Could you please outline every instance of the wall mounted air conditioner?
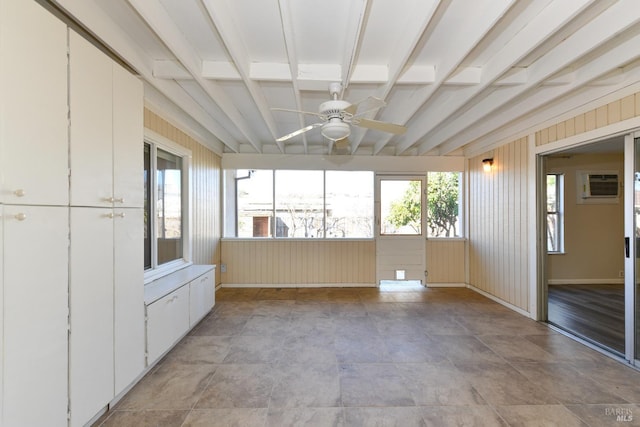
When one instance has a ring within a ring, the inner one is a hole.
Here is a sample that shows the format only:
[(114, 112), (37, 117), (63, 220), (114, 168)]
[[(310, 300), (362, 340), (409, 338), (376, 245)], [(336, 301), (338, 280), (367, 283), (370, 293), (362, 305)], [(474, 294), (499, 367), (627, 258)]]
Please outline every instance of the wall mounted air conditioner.
[(620, 184), (618, 171), (606, 170), (608, 171), (600, 171), (578, 172), (577, 177), (578, 190), (577, 195), (578, 203), (618, 203), (621, 185)]

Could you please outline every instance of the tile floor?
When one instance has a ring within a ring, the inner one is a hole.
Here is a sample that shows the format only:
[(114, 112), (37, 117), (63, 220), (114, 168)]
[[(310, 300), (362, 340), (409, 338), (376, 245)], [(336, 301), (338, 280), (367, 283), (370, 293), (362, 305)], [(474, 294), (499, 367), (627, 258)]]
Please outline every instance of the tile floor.
[(320, 426), (623, 426), (640, 425), (640, 373), (508, 309), (468, 289), (385, 288), (324, 288), (320, 289), (222, 289), (216, 293), (216, 308), (96, 425), (106, 426)]

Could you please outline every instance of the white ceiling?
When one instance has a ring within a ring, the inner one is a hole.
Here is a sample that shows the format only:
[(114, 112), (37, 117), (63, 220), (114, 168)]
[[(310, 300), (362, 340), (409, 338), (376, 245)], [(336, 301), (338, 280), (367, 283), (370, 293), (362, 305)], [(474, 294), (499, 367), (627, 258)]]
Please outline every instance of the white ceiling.
[(342, 82), (344, 99), (354, 102), (373, 96), (386, 100), (387, 106), (365, 117), (405, 125), (408, 130), (403, 136), (353, 127), (350, 141), (354, 155), (468, 155), (496, 142), (516, 136), (557, 115), (640, 81), (640, 6), (637, 0), (82, 0), (51, 0), (72, 15), (132, 66), (149, 85), (148, 97), (163, 95), (188, 115), (205, 136), (218, 138), (224, 152), (270, 154), (323, 154), (332, 148), (317, 128), (281, 143), (275, 139), (319, 120), (315, 116), (270, 110), (276, 107), (316, 112), (320, 103), (329, 99), (329, 82)]

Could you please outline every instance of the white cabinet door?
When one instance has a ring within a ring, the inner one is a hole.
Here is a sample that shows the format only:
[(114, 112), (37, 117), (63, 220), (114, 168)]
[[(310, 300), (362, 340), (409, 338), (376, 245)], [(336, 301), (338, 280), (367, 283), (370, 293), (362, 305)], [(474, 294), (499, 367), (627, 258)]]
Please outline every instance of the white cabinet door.
[(70, 104), (70, 155), (71, 181), (70, 202), (72, 206), (112, 206), (113, 189), (112, 100), (112, 60), (76, 33), (69, 31), (69, 82)]
[(67, 69), (67, 33), (65, 25), (34, 1), (14, 0), (2, 0), (0, 4), (0, 203), (59, 206), (68, 204), (68, 167)]
[(68, 251), (69, 247), (68, 208), (31, 206), (3, 206), (4, 282), (4, 366), (3, 419), (0, 424), (6, 426), (67, 426), (68, 363), (68, 334), (67, 329), (68, 307)]
[(143, 175), (143, 141), (144, 137), (143, 126), (143, 86), (140, 80), (119, 65), (114, 63), (113, 68), (113, 147), (114, 175), (113, 190), (115, 207), (143, 207), (144, 192)]
[(214, 282), (215, 270), (212, 270), (190, 282), (190, 327), (192, 327), (206, 315), (211, 310), (214, 305), (215, 281)]
[(114, 263), (113, 236), (113, 209), (72, 207), (70, 211), (71, 237), (70, 262), (70, 318), (71, 322), (70, 343), (70, 388), (71, 426), (82, 426), (114, 398), (114, 314), (113, 267)]
[(189, 328), (189, 286), (185, 285), (172, 293), (147, 306), (147, 338), (148, 366), (157, 359), (177, 341)]
[(133, 382), (144, 369), (145, 334), (144, 323), (144, 289), (143, 266), (143, 209), (114, 209), (114, 218), (115, 257), (114, 264), (114, 330), (115, 394), (117, 395)]

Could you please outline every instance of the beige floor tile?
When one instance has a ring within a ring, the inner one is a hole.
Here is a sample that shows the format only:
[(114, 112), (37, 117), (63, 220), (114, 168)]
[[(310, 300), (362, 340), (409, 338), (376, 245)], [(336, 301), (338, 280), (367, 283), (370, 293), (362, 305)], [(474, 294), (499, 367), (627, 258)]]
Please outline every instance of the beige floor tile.
[(345, 407), (352, 407), (371, 406), (375, 407), (392, 406), (415, 406), (415, 402), (403, 377), (394, 364), (351, 364), (349, 365), (340, 365), (340, 382), (342, 397), (342, 402)]
[[(640, 404), (640, 371), (610, 359), (597, 362), (587, 362), (577, 361), (568, 363), (574, 368), (583, 375), (589, 378), (599, 384), (606, 387), (630, 403)], [(640, 422), (640, 412), (638, 417)]]
[(130, 391), (117, 405), (117, 409), (129, 410), (160, 409), (166, 410), (191, 409), (209, 382), (216, 369), (216, 365), (204, 364), (195, 365), (170, 363), (162, 366), (151, 375), (147, 376)]
[(261, 427), (265, 426), (267, 415), (267, 409), (262, 409), (258, 408), (250, 409), (195, 409), (190, 412), (182, 427), (218, 427), (222, 426)]
[(453, 362), (459, 362), (470, 361), (505, 362), (502, 358), (474, 336), (454, 335), (430, 335), (440, 352)]
[(282, 427), (286, 426), (297, 427), (341, 427), (346, 426), (344, 419), (343, 409), (341, 408), (300, 408), (288, 409), (278, 408), (270, 409), (267, 418), (267, 427)]
[(516, 405), (512, 406), (501, 406), (496, 408), (497, 411), (510, 426), (516, 427), (588, 427), (588, 425), (565, 407), (561, 405)]
[(219, 317), (215, 315), (214, 316), (210, 316), (204, 319), (190, 335), (195, 336), (233, 336), (241, 333), (245, 325), (250, 318), (246, 316), (229, 316)]
[(382, 337), (388, 351), (391, 361), (398, 363), (414, 363), (437, 362), (449, 359), (438, 349), (435, 341), (431, 338), (422, 334), (410, 334), (406, 335), (394, 335)]
[(363, 408), (356, 407), (352, 408), (344, 408), (346, 425), (352, 427), (421, 427), (425, 425), (421, 409), (416, 407), (396, 407), (374, 408), (369, 407)]
[(340, 395), (340, 382), (337, 363), (330, 364), (295, 364), (279, 365), (275, 370), (275, 380), (269, 404), (269, 408), (321, 407), (337, 407), (341, 406)]
[(165, 427), (181, 427), (189, 412), (188, 410), (152, 410), (130, 411), (122, 411), (118, 410), (112, 412), (108, 418), (99, 427), (156, 427), (160, 426)]
[(267, 408), (275, 380), (275, 372), (273, 366), (264, 364), (245, 365), (241, 364), (223, 365), (213, 376), (207, 387), (200, 395), (195, 407), (199, 409), (208, 408)]
[(281, 354), (285, 337), (278, 335), (266, 335), (261, 336), (237, 336), (232, 339), (227, 355), (223, 361), (224, 364), (252, 364), (273, 363), (277, 362)]
[(506, 423), (490, 406), (434, 406), (432, 407), (422, 407), (422, 414), (425, 426), (434, 427), (457, 427), (461, 426), (478, 427), (508, 427)]
[(478, 338), (492, 350), (509, 362), (525, 362), (550, 361), (554, 360), (554, 356), (549, 353), (539, 346), (530, 341), (526, 337), (515, 335), (484, 335)]
[(222, 363), (224, 359), (228, 354), (232, 338), (227, 336), (187, 336), (168, 354), (163, 363), (196, 364), (215, 364)]

